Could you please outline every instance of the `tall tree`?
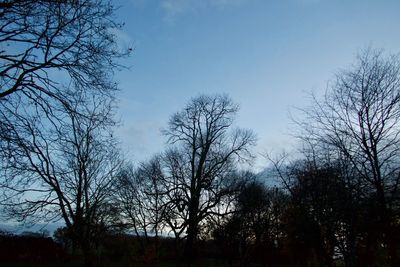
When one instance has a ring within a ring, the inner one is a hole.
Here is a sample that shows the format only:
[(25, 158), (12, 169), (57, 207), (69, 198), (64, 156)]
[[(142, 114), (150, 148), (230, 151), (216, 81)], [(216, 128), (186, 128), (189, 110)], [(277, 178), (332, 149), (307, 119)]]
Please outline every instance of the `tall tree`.
[[(0, 117), (0, 143), (12, 137), (8, 136), (15, 120), (19, 120), (23, 117), (28, 119), (33, 112), (37, 113), (36, 119), (41, 120), (40, 113), (56, 113), (60, 102), (65, 106), (70, 104), (70, 98), (74, 91), (84, 89), (90, 94), (94, 92), (112, 97), (117, 87), (113, 79), (113, 72), (121, 66), (118, 60), (129, 53), (129, 49), (123, 50), (118, 43), (117, 36), (118, 31), (122, 26), (115, 21), (114, 14), (114, 8), (109, 0), (69, 0), (61, 1), (41, 0), (37, 1), (29, 0), (7, 0), (0, 3), (0, 100), (3, 115), (7, 113), (7, 117)], [(65, 107), (72, 111), (74, 107)]]
[[(24, 105), (10, 101), (0, 107), (0, 114), (8, 125), (8, 138), (2, 141), (0, 151), (2, 172), (0, 184), (3, 190), (4, 196), (1, 202), (10, 216), (23, 220), (33, 218), (40, 221), (63, 220), (76, 247), (82, 249), (88, 263), (90, 254), (99, 232), (106, 225), (113, 207), (107, 204), (112, 191), (112, 184), (115, 174), (121, 163), (112, 133), (111, 127), (115, 124), (113, 120), (113, 103), (111, 99), (100, 96), (88, 96), (86, 90), (75, 91), (70, 97), (67, 105), (64, 101), (53, 103), (52, 109), (45, 109), (38, 107), (28, 114)], [(25, 116), (20, 116), (19, 109), (24, 109)]]
[(224, 199), (229, 196), (236, 182), (234, 171), (237, 167), (237, 163), (251, 158), (250, 148), (255, 142), (255, 135), (249, 130), (237, 129), (231, 130), (238, 107), (226, 96), (210, 96), (202, 95), (191, 100), (189, 104), (181, 111), (173, 115), (169, 122), (169, 126), (164, 132), (173, 148), (166, 154), (168, 173), (167, 177), (171, 179), (171, 187), (168, 191), (171, 198), (172, 209), (173, 217), (180, 217), (172, 223), (171, 228), (176, 226), (181, 229), (186, 229), (187, 234), (184, 252), (187, 258), (193, 256), (195, 242), (201, 229), (201, 223), (207, 218), (220, 215), (226, 213), (229, 209), (221, 210)]
[(365, 195), (372, 196), (374, 200), (375, 228), (380, 233), (376, 238), (374, 245), (387, 248), (389, 254), (387, 258), (394, 266), (398, 264), (396, 233), (398, 227), (399, 209), (399, 193), (400, 171), (399, 167), (400, 155), (400, 123), (400, 61), (398, 56), (392, 55), (387, 57), (382, 53), (370, 49), (361, 53), (352, 69), (340, 72), (337, 76), (336, 82), (330, 87), (321, 101), (314, 97), (313, 106), (309, 109), (305, 110), (306, 120), (300, 123), (304, 132), (302, 136), (307, 142), (330, 148), (339, 158), (343, 158), (352, 164), (357, 173), (354, 177)]

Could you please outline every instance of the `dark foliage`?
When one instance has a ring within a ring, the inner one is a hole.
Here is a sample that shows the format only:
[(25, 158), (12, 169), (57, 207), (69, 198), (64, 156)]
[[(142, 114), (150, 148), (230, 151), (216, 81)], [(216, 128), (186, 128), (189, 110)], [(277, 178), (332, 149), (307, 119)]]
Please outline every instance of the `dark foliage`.
[(21, 235), (21, 236), (10, 234), (4, 233), (0, 233), (0, 262), (31, 262), (38, 263), (59, 262), (63, 261), (68, 260), (68, 256), (66, 252), (58, 243), (54, 242), (51, 238), (47, 237), (31, 235)]

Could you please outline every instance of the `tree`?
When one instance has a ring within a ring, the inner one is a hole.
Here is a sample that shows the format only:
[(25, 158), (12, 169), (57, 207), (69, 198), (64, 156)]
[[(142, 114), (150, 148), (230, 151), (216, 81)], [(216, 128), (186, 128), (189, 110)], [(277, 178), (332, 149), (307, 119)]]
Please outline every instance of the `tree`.
[(186, 230), (185, 257), (192, 258), (194, 251), (194, 244), (201, 229), (201, 223), (209, 218), (229, 212), (229, 206), (222, 207), (224, 201), (234, 190), (237, 180), (234, 173), (237, 168), (237, 163), (251, 158), (250, 148), (255, 142), (255, 135), (249, 130), (238, 129), (231, 131), (235, 116), (239, 108), (226, 96), (210, 96), (202, 95), (191, 100), (189, 104), (181, 111), (173, 115), (169, 122), (169, 127), (164, 131), (172, 147), (166, 154), (167, 179), (169, 187), (166, 192), (170, 200), (167, 204), (169, 214), (171, 218), (170, 227), (174, 229)]
[[(399, 170), (400, 151), (399, 147), (400, 143), (399, 127), (400, 115), (400, 61), (398, 56), (391, 56), (385, 57), (383, 53), (369, 49), (363, 52), (358, 56), (356, 65), (350, 70), (340, 72), (337, 76), (336, 82), (330, 86), (323, 99), (319, 101), (315, 96), (312, 108), (304, 110), (307, 119), (299, 123), (303, 131), (301, 137), (309, 143), (319, 146), (324, 146), (332, 150), (331, 156), (342, 158), (351, 163), (357, 174), (353, 178), (359, 180), (352, 183), (360, 185), (360, 189), (365, 198), (374, 197), (375, 228), (379, 233), (375, 241), (375, 246), (387, 248), (388, 253), (387, 258), (393, 266), (398, 265), (396, 230), (398, 226), (400, 168)], [(373, 248), (372, 251), (379, 251)]]
[(97, 0), (67, 0), (61, 1), (41, 0), (37, 1), (27, 0), (5, 0), (0, 5), (0, 43), (1, 47), (0, 56), (2, 62), (0, 66), (0, 99), (6, 99), (14, 93), (37, 101), (41, 100), (42, 95), (56, 97), (63, 86), (72, 83), (82, 88), (104, 91), (113, 90), (115, 86), (110, 78), (114, 68), (119, 66), (115, 60), (127, 53), (118, 50), (115, 33), (122, 26), (113, 20), (114, 8), (109, 1)]
[(297, 172), (297, 180), (292, 189), (294, 193), (292, 196), (292, 206), (297, 211), (299, 216), (293, 216), (291, 224), (295, 226), (296, 230), (290, 234), (299, 237), (304, 244), (315, 253), (315, 258), (319, 259), (319, 263), (328, 266), (332, 266), (335, 254), (339, 252), (343, 254), (343, 251), (339, 251), (339, 239), (344, 237), (342, 232), (347, 226), (344, 216), (349, 197), (346, 188), (335, 169), (329, 168), (312, 168), (307, 167)]
[[(124, 166), (118, 175), (118, 178), (115, 184), (117, 197), (116, 201), (120, 208), (120, 214), (125, 225), (133, 229), (141, 244), (141, 249), (145, 251), (145, 245), (149, 245), (149, 234), (154, 235), (156, 242), (160, 232), (164, 229), (163, 212), (163, 207), (164, 199), (161, 193), (161, 183), (163, 177), (161, 156), (154, 156), (150, 161), (143, 163), (136, 169), (131, 165)], [(142, 237), (144, 237), (146, 244), (142, 241)]]
[[(320, 144), (320, 147), (306, 147), (302, 152), (303, 157), (292, 162), (289, 161), (286, 155), (282, 155), (279, 159), (273, 159), (268, 156), (273, 165), (273, 170), (281, 181), (285, 191), (289, 193), (289, 200), (287, 208), (282, 215), (285, 227), (286, 238), (286, 245), (294, 259), (305, 265), (307, 260), (319, 265), (332, 265), (335, 259), (343, 260), (344, 266), (354, 266), (365, 265), (369, 260), (369, 255), (363, 254), (361, 248), (369, 233), (376, 230), (369, 227), (367, 222), (372, 219), (368, 212), (367, 201), (360, 191), (362, 187), (358, 184), (358, 174), (350, 162), (341, 158), (331, 158), (332, 151)], [(308, 141), (305, 145), (311, 145)]]
[(30, 117), (33, 112), (37, 113), (36, 120), (41, 120), (39, 114), (44, 112), (45, 114), (56, 113), (60, 102), (72, 112), (74, 107), (67, 107), (70, 103), (70, 98), (77, 88), (86, 90), (88, 94), (95, 93), (107, 95), (112, 98), (117, 87), (112, 78), (114, 71), (123, 65), (118, 63), (118, 59), (128, 54), (130, 50), (124, 51), (118, 47), (116, 33), (122, 27), (113, 19), (114, 8), (108, 0), (66, 0), (62, 1), (42, 0), (37, 1), (27, 0), (7, 0), (0, 3), (0, 87), (0, 98), (2, 114), (7, 114), (7, 118), (0, 117), (0, 142), (5, 142), (12, 137), (8, 136), (16, 120)]
[[(7, 124), (8, 138), (2, 142), (0, 152), (2, 168), (1, 185), (5, 197), (1, 201), (9, 215), (24, 220), (32, 218), (43, 221), (57, 220), (61, 218), (64, 222), (75, 247), (82, 250), (87, 263), (90, 263), (89, 257), (100, 235), (108, 224), (114, 211), (113, 207), (108, 204), (112, 191), (112, 183), (115, 175), (121, 163), (115, 140), (112, 136), (111, 128), (115, 123), (113, 119), (113, 99), (95, 95), (88, 96), (86, 90), (75, 90), (74, 94), (68, 96), (68, 105), (63, 101), (53, 102), (53, 108), (48, 110), (38, 106), (29, 116), (24, 105), (10, 101), (6, 104), (1, 102), (0, 114)], [(19, 109), (24, 109), (25, 116), (20, 115)]]
[(262, 242), (266, 242), (270, 245), (274, 247), (276, 239), (279, 234), (275, 228), (277, 224), (273, 223), (280, 219), (278, 219), (280, 212), (275, 212), (278, 205), (278, 190), (270, 189), (259, 182), (252, 182), (244, 187), (239, 193), (234, 216), (240, 220), (242, 224), (241, 231), (243, 231), (242, 236), (249, 241), (258, 245)]
[(234, 212), (225, 223), (214, 231), (214, 237), (224, 248), (230, 245), (234, 247), (229, 257), (234, 258), (239, 256), (242, 265), (249, 264), (249, 260), (256, 261), (273, 260), (273, 256), (282, 247), (283, 233), (282, 216), (285, 212), (287, 199), (287, 195), (277, 188), (269, 188), (264, 184), (256, 180), (254, 180), (245, 184), (238, 193), (235, 201)]

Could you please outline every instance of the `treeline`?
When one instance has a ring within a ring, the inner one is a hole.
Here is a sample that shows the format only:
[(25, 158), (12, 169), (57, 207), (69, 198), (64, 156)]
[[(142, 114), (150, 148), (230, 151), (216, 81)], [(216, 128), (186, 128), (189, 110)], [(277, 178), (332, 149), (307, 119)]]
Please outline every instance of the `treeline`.
[(12, 234), (7, 232), (0, 231), (0, 266), (6, 266), (6, 264), (12, 265), (14, 263), (37, 263), (60, 262), (67, 260), (68, 256), (65, 250), (51, 238), (39, 233), (22, 233), (19, 235)]
[[(313, 96), (309, 108), (300, 109), (295, 134), (302, 149), (285, 155), (266, 155), (267, 176), (256, 174), (251, 169), (257, 136), (250, 130), (235, 127), (235, 118), (240, 108), (227, 95), (201, 95), (194, 98), (181, 110), (172, 115), (163, 132), (168, 142), (164, 150), (142, 164), (133, 164), (123, 157), (113, 131), (117, 125), (114, 117), (117, 86), (113, 80), (113, 70), (122, 67), (119, 62), (131, 49), (121, 50), (114, 34), (121, 27), (113, 19), (114, 9), (110, 2), (98, 0), (72, 1), (6, 1), (0, 5), (1, 13), (0, 41), (2, 48), (0, 70), (0, 146), (1, 168), (0, 181), (2, 217), (27, 221), (63, 221), (66, 226), (55, 233), (55, 237), (73, 254), (82, 254), (87, 266), (93, 264), (94, 256), (113, 249), (106, 245), (111, 236), (127, 232), (136, 235), (134, 243), (138, 245), (137, 256), (151, 254), (155, 260), (162, 255), (164, 244), (171, 248), (167, 254), (178, 260), (192, 261), (202, 257), (227, 258), (233, 264), (295, 265), (306, 266), (399, 266), (400, 222), (399, 214), (400, 150), (400, 57), (369, 49), (361, 52), (352, 68), (339, 72), (322, 97)], [(260, 123), (268, 123), (268, 114), (260, 114)]]

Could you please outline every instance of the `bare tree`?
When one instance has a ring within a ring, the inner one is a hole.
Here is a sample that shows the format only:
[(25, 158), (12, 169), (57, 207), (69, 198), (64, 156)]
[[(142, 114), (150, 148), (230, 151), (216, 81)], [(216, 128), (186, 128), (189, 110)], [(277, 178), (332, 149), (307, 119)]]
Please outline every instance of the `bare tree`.
[[(107, 223), (112, 208), (108, 203), (112, 187), (113, 178), (121, 163), (116, 146), (116, 142), (112, 136), (111, 127), (115, 124), (113, 120), (113, 104), (112, 99), (95, 96), (88, 96), (86, 90), (75, 91), (70, 97), (67, 105), (64, 101), (54, 102), (51, 110), (40, 107), (27, 110), (26, 106), (9, 100), (6, 105), (1, 105), (0, 112), (1, 118), (6, 121), (8, 134), (8, 138), (1, 142), (1, 153), (2, 163), (1, 184), (4, 196), (1, 202), (11, 217), (17, 217), (22, 220), (33, 218), (37, 220), (46, 221), (63, 219), (75, 245), (82, 250), (88, 263), (90, 254), (99, 231), (103, 229)], [(24, 116), (19, 115), (23, 109)]]
[(40, 0), (36, 1), (28, 0), (5, 0), (0, 4), (0, 56), (1, 60), (0, 69), (0, 100), (15, 93), (35, 100), (43, 94), (55, 97), (63, 84), (73, 83), (82, 88), (104, 91), (115, 89), (115, 85), (110, 78), (114, 68), (119, 66), (116, 60), (127, 53), (119, 50), (115, 34), (121, 25), (115, 22), (113, 16), (114, 8), (109, 1), (97, 0), (70, 0), (60, 1)]
[(314, 97), (313, 105), (310, 109), (304, 110), (307, 119), (299, 123), (303, 130), (302, 138), (314, 146), (325, 146), (335, 153), (337, 158), (342, 158), (351, 163), (358, 174), (352, 178), (359, 179), (356, 183), (360, 184), (362, 192), (366, 195), (373, 195), (375, 200), (376, 228), (381, 234), (377, 241), (376, 245), (383, 243), (390, 253), (388, 258), (395, 266), (398, 262), (396, 254), (395, 228), (398, 220), (399, 202), (399, 193), (400, 171), (399, 167), (400, 149), (400, 62), (398, 56), (391, 56), (385, 57), (384, 54), (370, 49), (363, 52), (358, 56), (356, 65), (350, 71), (343, 71), (338, 74), (336, 81), (329, 89), (321, 101)]
[[(154, 156), (149, 162), (143, 163), (136, 169), (131, 165), (124, 166), (118, 175), (117, 183), (115, 183), (117, 196), (117, 202), (120, 207), (123, 222), (127, 227), (132, 228), (140, 241), (142, 250), (150, 243), (149, 235), (155, 236), (156, 240), (164, 227), (163, 220), (163, 207), (164, 199), (161, 193), (161, 182), (163, 179), (163, 175), (160, 156)], [(143, 236), (146, 242), (141, 242)]]
[(173, 115), (169, 122), (169, 127), (164, 131), (172, 147), (166, 154), (166, 164), (167, 172), (165, 176), (168, 181), (166, 191), (170, 199), (166, 213), (170, 215), (170, 228), (179, 229), (179, 233), (186, 230), (185, 256), (189, 257), (193, 256), (195, 242), (205, 219), (229, 212), (228, 206), (221, 209), (225, 199), (230, 195), (236, 183), (234, 172), (237, 167), (237, 163), (251, 158), (250, 149), (255, 142), (254, 134), (250, 130), (237, 129), (230, 132), (238, 107), (226, 96), (207, 96), (203, 95), (194, 99), (180, 112)]
[[(0, 142), (5, 142), (13, 136), (8, 136), (13, 128), (14, 120), (28, 119), (36, 111), (36, 120), (41, 120), (40, 113), (50, 114), (57, 113), (59, 102), (66, 106), (70, 104), (69, 98), (77, 88), (90, 92), (112, 96), (117, 87), (113, 79), (113, 72), (121, 66), (117, 60), (128, 54), (130, 49), (123, 51), (117, 42), (117, 33), (121, 26), (113, 19), (114, 8), (108, 0), (67, 0), (63, 1), (41, 0), (37, 1), (29, 0), (7, 0), (0, 3), (0, 98), (2, 114), (7, 113), (8, 118), (0, 118)], [(72, 106), (67, 108), (71, 111), (75, 110)]]

